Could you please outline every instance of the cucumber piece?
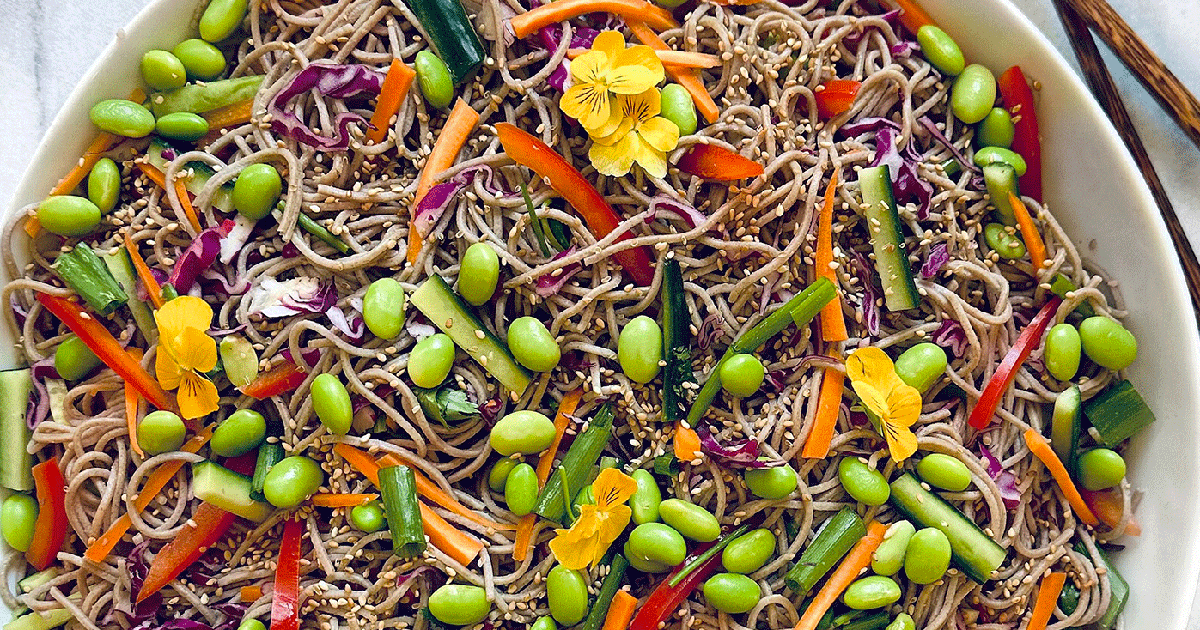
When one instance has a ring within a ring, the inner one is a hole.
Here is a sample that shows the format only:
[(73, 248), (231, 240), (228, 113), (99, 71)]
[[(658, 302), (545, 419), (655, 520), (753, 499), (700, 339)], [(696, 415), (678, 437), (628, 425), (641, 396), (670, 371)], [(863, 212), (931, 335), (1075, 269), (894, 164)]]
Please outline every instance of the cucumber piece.
[(612, 436), (614, 415), (611, 404), (605, 404), (591, 421), (587, 429), (576, 437), (557, 469), (553, 472), (540, 492), (534, 511), (539, 515), (557, 523), (569, 525), (575, 516), (566, 513), (565, 499), (572, 499), (578, 491), (588, 484), (590, 476)]
[(953, 561), (968, 577), (981, 584), (986, 582), (1005, 560), (1007, 551), (990, 538), (972, 521), (940, 497), (924, 489), (919, 481), (910, 474), (905, 473), (891, 483), (892, 491), (889, 500), (894, 507), (908, 518), (923, 527), (934, 527), (945, 533), (951, 544)]
[(265, 521), (274, 509), (269, 505), (250, 498), (251, 478), (232, 471), (211, 461), (204, 461), (193, 465), (192, 470), (193, 474), (192, 485), (194, 495), (198, 498), (227, 511), (257, 523)]
[(1140, 395), (1128, 380), (1121, 380), (1087, 402), (1084, 407), (1084, 413), (1099, 435), (1099, 442), (1111, 449), (1154, 422), (1155, 416)]
[(263, 443), (258, 449), (256, 463), (251, 482), (250, 498), (256, 501), (265, 503), (266, 499), (263, 491), (266, 475), (273, 466), (286, 457), (286, 453), (279, 443)]
[(1051, 428), (1051, 445), (1056, 454), (1074, 477), (1076, 455), (1082, 429), (1082, 403), (1080, 387), (1074, 385), (1060, 393), (1054, 404)]
[(74, 618), (72, 611), (65, 609), (55, 609), (40, 613), (31, 612), (16, 618), (4, 625), (4, 630), (49, 630), (63, 625)]
[[(1060, 273), (1055, 276), (1051, 282), (1051, 292), (1062, 298), (1066, 299), (1068, 293), (1075, 291), (1078, 287), (1068, 278), (1064, 275)], [(1079, 304), (1073, 312), (1085, 318), (1095, 316), (1096, 312), (1090, 302), (1084, 301)]]
[(994, 207), (997, 220), (1008, 226), (1016, 225), (1015, 215), (1008, 198), (1009, 191), (1019, 196), (1018, 179), (1015, 168), (1005, 163), (993, 163), (983, 167), (984, 181)]
[[(491, 333), (461, 299), (440, 276), (433, 275), (420, 286), (411, 296), (411, 303), (430, 320), (508, 389), (519, 394), (527, 388), (532, 381), (529, 371), (517, 364), (506, 345)], [(478, 332), (484, 333), (481, 339)]]
[[(208, 164), (197, 161), (191, 161), (184, 166), (192, 172), (192, 176), (185, 180), (185, 188), (195, 196), (216, 173)], [(210, 201), (212, 208), (226, 212), (230, 212), (234, 210), (232, 195), (234, 186), (233, 181), (228, 181), (213, 192)], [(157, 138), (153, 138), (147, 151), (148, 163), (153, 166), (165, 172), (169, 161), (163, 158), (162, 154), (164, 150), (178, 150)]]
[(799, 560), (785, 575), (785, 583), (797, 595), (807, 594), (851, 549), (867, 532), (866, 527), (861, 518), (852, 509), (844, 508), (826, 522), (802, 554)]
[(663, 375), (662, 412), (665, 421), (678, 421), (686, 417), (689, 408), (687, 390), (684, 385), (695, 382), (690, 345), (690, 319), (685, 299), (685, 292), (678, 259), (666, 258), (660, 299), (662, 306), (662, 326), (666, 365)]
[(157, 330), (152, 310), (146, 302), (137, 297), (135, 274), (129, 254), (123, 247), (119, 247), (115, 252), (103, 254), (101, 258), (116, 281), (123, 287), (129, 298), (126, 304), (130, 311), (139, 330), (147, 342), (152, 345), (156, 344), (158, 340)]
[[(1098, 564), (1104, 568), (1109, 579), (1111, 593), (1110, 604), (1103, 616), (1089, 627), (1098, 630), (1112, 630), (1116, 625), (1117, 620), (1128, 600), (1130, 588), (1128, 584), (1116, 569), (1107, 553), (1103, 549), (1097, 548), (1100, 562)], [(1076, 542), (1075, 551), (1086, 556), (1090, 554), (1081, 542)]]
[(107, 264), (102, 261), (87, 243), (80, 242), (72, 249), (59, 255), (52, 267), (57, 276), (81, 297), (87, 305), (101, 315), (108, 316), (128, 302), (129, 298), (124, 288), (116, 281)]
[(484, 50), (476, 31), (459, 0), (406, 0), (406, 3), (417, 19), (422, 29), (426, 33), (435, 53), (444, 61), (450, 72), (454, 85), (460, 85), (475, 73), (484, 61)]
[(20, 592), (27, 593), (44, 584), (50, 581), (59, 575), (59, 571), (57, 567), (52, 567), (25, 577), (18, 582)]
[(865, 208), (864, 212), (870, 232), (870, 238), (875, 256), (875, 265), (883, 289), (885, 305), (889, 311), (909, 310), (919, 306), (920, 300), (909, 263), (896, 202), (894, 197), (889, 168), (885, 165), (861, 169), (859, 179)]
[(27, 446), (31, 437), (26, 418), (26, 412), (33, 386), (31, 372), (29, 368), (14, 370), (0, 371), (0, 399), (4, 407), (0, 411), (0, 445), (4, 445), (0, 453), (0, 484), (11, 490), (25, 492), (33, 490), (34, 486), (32, 475), (32, 455), (28, 453)]

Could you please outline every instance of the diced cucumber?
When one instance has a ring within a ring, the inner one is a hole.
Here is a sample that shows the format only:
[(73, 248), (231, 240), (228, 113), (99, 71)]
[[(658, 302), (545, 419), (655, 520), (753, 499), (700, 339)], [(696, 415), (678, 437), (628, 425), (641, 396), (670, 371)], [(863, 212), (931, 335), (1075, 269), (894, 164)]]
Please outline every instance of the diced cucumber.
[[(1097, 548), (1100, 561), (1098, 568), (1103, 567), (1109, 580), (1111, 594), (1109, 606), (1101, 618), (1088, 627), (1097, 630), (1112, 630), (1116, 625), (1117, 619), (1128, 601), (1129, 593), (1129, 585), (1116, 569), (1107, 553), (1102, 549)], [(1075, 547), (1076, 552), (1086, 556), (1090, 555), (1086, 548), (1081, 542), (1076, 542)]]
[(852, 509), (844, 508), (828, 520), (802, 554), (799, 560), (785, 575), (785, 582), (790, 589), (798, 595), (806, 594), (834, 567), (867, 532), (866, 527), (861, 518)]
[(1073, 385), (1060, 393), (1055, 402), (1052, 416), (1051, 437), (1051, 445), (1056, 454), (1073, 474), (1075, 469), (1075, 460), (1081, 433), (1082, 419), (1082, 404), (1080, 387)]
[(59, 575), (60, 571), (57, 567), (52, 567), (25, 577), (19, 581), (18, 585), (22, 593), (27, 593), (44, 584), (50, 581)]
[(451, 75), (454, 85), (460, 85), (475, 74), (484, 61), (485, 51), (470, 17), (459, 0), (406, 0), (407, 6), (413, 13), (437, 55), (446, 65)]
[(101, 258), (115, 279), (123, 288), (128, 295), (129, 299), (126, 304), (130, 311), (139, 330), (150, 345), (156, 344), (158, 340), (157, 329), (152, 311), (145, 301), (139, 299), (137, 295), (135, 273), (128, 252), (120, 246), (115, 252), (103, 254)]
[(250, 498), (251, 486), (251, 479), (210, 461), (205, 461), (192, 465), (193, 475), (192, 484), (194, 496), (222, 509), (257, 523), (265, 521), (274, 509), (269, 505)]
[(256, 464), (251, 482), (250, 499), (261, 502), (267, 501), (263, 492), (266, 475), (273, 466), (286, 457), (286, 453), (279, 443), (262, 443), (257, 453)]
[(31, 612), (14, 619), (5, 624), (4, 630), (49, 630), (63, 625), (73, 619), (73, 612), (64, 608), (59, 608), (40, 613)]
[[(185, 167), (191, 170), (192, 176), (185, 181), (185, 188), (195, 196), (216, 173), (209, 165), (198, 161), (188, 162)], [(230, 212), (234, 210), (232, 197), (234, 185), (230, 180), (214, 191), (211, 197), (211, 204), (213, 208), (226, 212)], [(153, 138), (147, 151), (148, 163), (165, 172), (169, 161), (162, 157), (163, 151), (168, 149), (176, 150), (158, 138)]]
[(27, 425), (26, 410), (33, 387), (31, 372), (29, 368), (0, 372), (0, 403), (4, 404), (0, 412), (0, 458), (0, 482), (5, 487), (15, 491), (31, 491), (34, 487), (32, 472), (32, 457), (26, 449), (31, 436)]
[(891, 483), (892, 491), (889, 500), (894, 507), (908, 518), (924, 527), (934, 527), (945, 533), (951, 544), (953, 562), (969, 577), (979, 583), (987, 582), (1005, 560), (1008, 552), (989, 537), (973, 522), (939, 496), (923, 488), (920, 482), (912, 474), (905, 473)]
[(1011, 226), (1016, 225), (1015, 215), (1008, 197), (1009, 192), (1019, 196), (1017, 171), (1011, 166), (1004, 163), (993, 163), (983, 167), (985, 185), (995, 209), (996, 218), (1005, 225)]
[(689, 407), (686, 383), (695, 383), (690, 345), (690, 320), (685, 299), (685, 292), (679, 264), (677, 258), (666, 258), (661, 292), (663, 344), (666, 364), (663, 375), (662, 412), (665, 421), (678, 421), (686, 417)]
[(1084, 413), (1098, 433), (1100, 442), (1111, 449), (1154, 422), (1155, 417), (1141, 396), (1128, 380), (1121, 380), (1105, 390), (1085, 404)]
[(897, 206), (893, 192), (889, 168), (885, 165), (861, 169), (859, 176), (867, 222), (875, 257), (875, 265), (883, 288), (885, 305), (889, 311), (909, 310), (919, 306), (920, 300), (909, 263)]

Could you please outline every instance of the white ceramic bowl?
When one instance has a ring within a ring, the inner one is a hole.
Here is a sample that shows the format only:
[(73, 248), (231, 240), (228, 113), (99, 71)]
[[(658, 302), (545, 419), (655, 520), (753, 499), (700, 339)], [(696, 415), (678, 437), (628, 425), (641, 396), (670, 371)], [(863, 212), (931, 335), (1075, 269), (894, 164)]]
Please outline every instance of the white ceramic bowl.
[[(1200, 408), (1196, 385), (1200, 380), (1200, 342), (1175, 254), (1147, 189), (1114, 129), (1078, 78), (1042, 34), (1008, 0), (979, 0), (965, 4), (957, 0), (921, 0), (923, 5), (962, 46), (968, 58), (998, 71), (1016, 63), (1041, 84), (1038, 109), (1044, 148), (1045, 196), (1075, 242), (1117, 279), (1130, 312), (1129, 321), (1141, 348), (1130, 377), (1156, 413), (1157, 423), (1134, 439), (1129, 458), (1129, 478), (1145, 492), (1138, 512), (1145, 534), (1121, 541), (1128, 546), (1116, 558), (1133, 591), (1124, 615), (1126, 630), (1169, 630), (1186, 628), (1200, 569), (1200, 425), (1194, 420)], [(101, 55), (66, 102), (30, 163), (4, 221), (18, 208), (41, 199), (76, 160), (96, 132), (87, 118), (90, 106), (99, 99), (124, 97), (140, 81), (138, 61), (145, 50), (170, 47), (190, 35), (198, 0), (155, 0), (134, 18)], [(0, 330), (0, 365), (15, 366), (11, 330)]]

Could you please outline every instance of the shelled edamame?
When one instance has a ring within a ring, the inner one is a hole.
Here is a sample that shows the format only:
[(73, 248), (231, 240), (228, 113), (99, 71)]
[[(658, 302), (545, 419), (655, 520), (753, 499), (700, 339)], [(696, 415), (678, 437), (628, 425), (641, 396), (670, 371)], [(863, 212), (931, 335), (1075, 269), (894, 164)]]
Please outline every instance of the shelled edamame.
[(635, 318), (623, 327), (618, 338), (618, 361), (625, 375), (636, 383), (645, 384), (653, 380), (660, 370), (659, 364), (662, 359), (662, 331), (657, 322), (649, 317), (642, 315)]

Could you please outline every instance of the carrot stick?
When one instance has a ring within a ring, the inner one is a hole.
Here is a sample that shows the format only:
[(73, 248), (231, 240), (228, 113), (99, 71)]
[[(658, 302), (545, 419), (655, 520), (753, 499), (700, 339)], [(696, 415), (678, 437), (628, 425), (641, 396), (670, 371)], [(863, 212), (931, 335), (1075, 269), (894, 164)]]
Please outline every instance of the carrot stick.
[(360, 506), (379, 498), (379, 494), (369, 493), (360, 494), (346, 493), (320, 493), (312, 495), (311, 500), (313, 505), (318, 507), (339, 508)]
[[(415, 217), (415, 206), (428, 192), (440, 174), (451, 167), (479, 120), (479, 114), (464, 100), (459, 98), (449, 115), (422, 169), (410, 217)], [(421, 238), (410, 219), (408, 240), (407, 259), (410, 264), (414, 264), (421, 248)]]
[(1043, 462), (1062, 490), (1068, 501), (1079, 517), (1081, 521), (1086, 524), (1095, 526), (1100, 522), (1083, 499), (1062, 462), (1054, 452), (1049, 443), (1035, 430), (1031, 428), (1025, 431), (1024, 438), (1026, 443), (1036, 458)]
[(527, 557), (531, 547), (533, 531), (537, 520), (537, 516), (534, 512), (521, 517), (516, 529), (516, 536), (513, 553), (513, 558), (518, 562), (523, 562)]
[[(656, 55), (664, 67), (685, 68), (712, 68), (721, 65), (720, 59), (715, 55), (691, 51), (655, 50)], [(568, 50), (567, 57), (573, 60), (591, 50), (586, 48), (573, 48)]]
[(638, 599), (625, 590), (618, 590), (611, 602), (601, 630), (626, 630), (629, 626), (638, 605)]
[[(173, 181), (173, 186), (187, 220), (197, 233), (201, 230), (197, 214), (191, 204), (191, 199), (182, 179), (177, 179)], [(150, 164), (138, 162), (137, 167), (145, 175), (165, 191), (167, 186), (164, 172)]]
[[(695, 69), (686, 69), (664, 66), (665, 71), (690, 94), (698, 110), (707, 122), (712, 123), (716, 122), (719, 116), (719, 108), (700, 79)], [(662, 50), (669, 50), (668, 45), (644, 22), (627, 20), (627, 25), (635, 36), (644, 44), (657, 51)], [(558, 4), (561, 0), (552, 4)]]
[(1065, 584), (1066, 572), (1052, 572), (1044, 577), (1039, 587), (1032, 614), (1026, 630), (1045, 630), (1048, 623), (1057, 605), (1057, 601)]
[(263, 596), (263, 590), (261, 585), (252, 585), (248, 586), (245, 586), (240, 589), (240, 598), (243, 603), (248, 603), (255, 602)]
[(355, 469), (368, 478), (374, 485), (379, 486), (379, 481), (378, 471), (382, 468), (378, 461), (367, 453), (348, 444), (340, 443), (334, 446), (333, 450), (342, 457)]
[(1047, 258), (1047, 250), (1043, 240), (1040, 235), (1026, 206), (1013, 192), (1009, 191), (1009, 201), (1023, 238), (1035, 269), (1035, 275), (1043, 269)]
[(801, 455), (806, 458), (823, 458), (827, 456), (839, 416), (844, 389), (844, 374), (836, 369), (826, 368), (824, 374), (818, 399), (818, 407), (813, 426), (803, 448)]
[(882, 542), (888, 525), (872, 521), (867, 528), (867, 533), (850, 551), (813, 599), (794, 630), (815, 630), (820, 620), (850, 584), (858, 578), (859, 573), (871, 563), (873, 553)]
[(423, 503), (419, 502), (424, 532), (429, 538), (433, 545), (463, 565), (469, 565), (483, 548), (484, 544), (476, 538), (460, 531)]
[(929, 25), (937, 26), (936, 24), (928, 14), (913, 0), (893, 0), (897, 6), (901, 11), (899, 18), (900, 22), (915, 36), (922, 26)]
[(665, 30), (676, 27), (678, 23), (672, 18), (671, 11), (642, 0), (556, 0), (511, 18), (510, 23), (517, 38), (522, 39), (549, 25), (561, 22), (589, 13), (610, 13), (624, 18), (627, 23), (635, 21), (644, 21), (656, 29)]
[(673, 451), (676, 458), (682, 462), (690, 462), (702, 456), (702, 452), (700, 446), (700, 439), (697, 432), (693, 429), (684, 425), (681, 421), (676, 421), (673, 443)]
[(366, 138), (369, 142), (377, 144), (384, 139), (390, 126), (391, 118), (396, 115), (416, 76), (415, 71), (410, 68), (398, 58), (394, 58), (382, 84), (380, 94), (377, 100), (376, 108), (370, 120), (372, 127), (366, 134)]
[(124, 243), (133, 265), (139, 277), (145, 286), (148, 294), (152, 303), (156, 309), (161, 308), (164, 303), (161, 292), (161, 288), (157, 280), (153, 275), (133, 242), (128, 230), (124, 235)]
[[(140, 457), (145, 455), (138, 442), (137, 431), (138, 415), (141, 396), (131, 382), (126, 382), (124, 386), (124, 398), (126, 406), (126, 413), (127, 427), (132, 448)], [(143, 352), (140, 348), (127, 348), (127, 352), (138, 362), (142, 360)]]
[(208, 123), (210, 129), (217, 129), (236, 126), (251, 122), (253, 105), (254, 100), (251, 98), (206, 112), (203, 116)]
[(560, 402), (555, 419), (555, 436), (550, 446), (540, 457), (536, 470), (539, 483), (539, 488), (545, 484), (550, 475), (553, 462), (566, 430), (570, 423), (570, 416), (575, 412), (582, 397), (583, 389), (576, 389), (564, 395)]
[[(832, 221), (840, 170), (835, 169), (825, 193), (824, 202), (818, 220), (817, 242), (815, 256), (816, 272), (819, 277), (826, 277), (836, 288), (838, 285), (837, 273), (833, 267), (833, 244)], [(827, 342), (838, 342), (848, 340), (848, 335), (840, 298), (835, 297), (822, 308), (819, 319), (822, 339)]]

